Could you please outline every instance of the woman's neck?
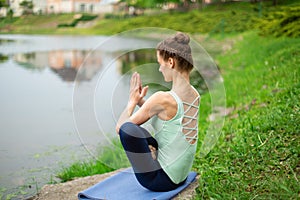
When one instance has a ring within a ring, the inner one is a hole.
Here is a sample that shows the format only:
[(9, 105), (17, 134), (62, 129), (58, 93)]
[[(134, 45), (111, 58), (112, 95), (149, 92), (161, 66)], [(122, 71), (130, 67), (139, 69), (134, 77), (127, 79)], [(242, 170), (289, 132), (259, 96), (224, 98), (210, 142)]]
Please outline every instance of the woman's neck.
[(181, 93), (181, 94), (185, 92), (183, 91), (186, 91), (189, 86), (190, 88), (190, 82), (189, 73), (182, 73), (175, 71), (177, 72), (173, 73), (172, 90), (177, 93)]

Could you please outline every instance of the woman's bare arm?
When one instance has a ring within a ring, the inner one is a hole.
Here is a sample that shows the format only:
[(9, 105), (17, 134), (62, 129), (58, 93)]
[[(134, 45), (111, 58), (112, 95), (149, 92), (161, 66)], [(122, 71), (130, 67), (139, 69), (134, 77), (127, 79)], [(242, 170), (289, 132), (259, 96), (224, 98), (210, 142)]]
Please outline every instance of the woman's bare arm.
[(163, 103), (165, 99), (165, 95), (167, 95), (163, 92), (158, 92), (149, 97), (146, 101), (143, 102), (143, 104), (137, 112), (133, 113), (134, 110), (136, 106), (146, 94), (148, 88), (147, 86), (140, 89), (140, 83), (141, 83), (139, 74), (135, 72), (132, 76), (130, 90), (130, 95), (128, 103), (125, 109), (122, 113), (117, 123), (116, 128), (117, 133), (119, 133), (119, 129), (122, 124), (128, 121), (139, 125), (144, 123), (149, 120), (152, 116), (157, 115), (162, 112), (163, 112), (165, 108), (164, 109)]

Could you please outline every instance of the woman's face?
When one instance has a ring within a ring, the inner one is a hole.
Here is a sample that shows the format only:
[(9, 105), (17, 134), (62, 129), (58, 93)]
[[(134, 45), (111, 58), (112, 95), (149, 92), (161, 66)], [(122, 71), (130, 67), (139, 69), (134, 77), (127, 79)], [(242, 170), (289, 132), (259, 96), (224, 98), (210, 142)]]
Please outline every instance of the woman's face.
[(164, 78), (165, 81), (168, 82), (172, 81), (172, 67), (168, 61), (164, 61), (164, 60), (160, 55), (158, 50), (157, 52), (157, 60), (160, 66), (159, 69), (159, 71), (163, 74)]

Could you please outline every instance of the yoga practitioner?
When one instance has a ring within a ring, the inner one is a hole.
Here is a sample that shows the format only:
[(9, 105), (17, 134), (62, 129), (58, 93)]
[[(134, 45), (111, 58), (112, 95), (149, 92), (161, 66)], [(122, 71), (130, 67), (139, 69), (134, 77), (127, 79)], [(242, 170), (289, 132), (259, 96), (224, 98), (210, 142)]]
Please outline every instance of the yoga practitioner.
[[(136, 72), (132, 75), (130, 83), (130, 94), (127, 106), (121, 115), (116, 126), (116, 130), (119, 134), (122, 145), (131, 164), (138, 182), (144, 187), (153, 191), (170, 191), (182, 185), (186, 179), (191, 169), (195, 155), (198, 136), (198, 113), (200, 101), (200, 96), (194, 87), (190, 83), (189, 75), (193, 68), (193, 60), (189, 43), (190, 39), (188, 35), (178, 32), (175, 35), (164, 40), (157, 45), (157, 60), (160, 66), (159, 70), (163, 75), (165, 82), (172, 82), (172, 87), (170, 91), (164, 92), (160, 91), (153, 94), (146, 101), (144, 98), (148, 90), (148, 86), (143, 87), (140, 75)], [(145, 129), (141, 125), (150, 119), (154, 130), (153, 136)], [(135, 113), (134, 110), (137, 105), (140, 107)]]

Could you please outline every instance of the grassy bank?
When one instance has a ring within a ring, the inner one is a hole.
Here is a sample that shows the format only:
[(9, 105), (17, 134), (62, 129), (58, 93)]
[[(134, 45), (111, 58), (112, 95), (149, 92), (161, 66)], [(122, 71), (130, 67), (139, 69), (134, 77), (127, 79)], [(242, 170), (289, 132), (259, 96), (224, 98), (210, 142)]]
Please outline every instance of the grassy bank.
[(77, 14), (61, 14), (39, 15), (31, 15), (13, 18), (0, 18), (0, 33), (13, 34), (56, 34), (79, 35), (110, 35), (138, 28), (147, 27), (151, 27), (166, 28), (186, 32), (193, 34), (207, 34), (211, 35), (216, 34), (233, 34), (260, 28), (262, 34), (266, 35), (273, 34), (277, 36), (286, 36), (299, 37), (300, 28), (299, 24), (300, 12), (300, 4), (295, 0), (289, 0), (283, 5), (274, 7), (270, 6), (270, 2), (252, 4), (248, 2), (240, 2), (212, 5), (207, 6), (201, 9), (184, 12), (175, 11), (171, 12), (155, 12), (155, 14), (148, 14), (131, 17), (124, 17), (112, 14), (105, 16), (97, 16), (82, 14), (80, 18)]
[(258, 4), (240, 3), (235, 3), (233, 4), (214, 6), (209, 6), (202, 9), (189, 12), (171, 12), (152, 15), (145, 15), (127, 18), (121, 18), (117, 16), (114, 16), (98, 18), (93, 22), (91, 26), (83, 28), (65, 27), (58, 28), (60, 24), (71, 24), (74, 19), (74, 14), (66, 14), (38, 16), (30, 15), (12, 19), (13, 20), (5, 19), (0, 20), (0, 27), (1, 33), (26, 34), (76, 34), (91, 35), (93, 34), (108, 35), (114, 34), (128, 30), (144, 27), (161, 27), (192, 33), (203, 33), (238, 32), (252, 29), (252, 18), (259, 16), (258, 9), (257, 11)]
[[(227, 106), (235, 109), (226, 119), (219, 142), (206, 158), (197, 157), (194, 166), (201, 176), (199, 182), (198, 197), (206, 199), (296, 199), (300, 197), (299, 181), (300, 177), (300, 118), (299, 114), (300, 106), (300, 73), (299, 62), (300, 39), (260, 37), (253, 33), (242, 34), (243, 39), (236, 44), (232, 51), (216, 58), (223, 75), (227, 98)], [(202, 97), (202, 107), (200, 124), (201, 128), (200, 134), (206, 131), (207, 123), (207, 118), (210, 112), (210, 103), (209, 94)]]

